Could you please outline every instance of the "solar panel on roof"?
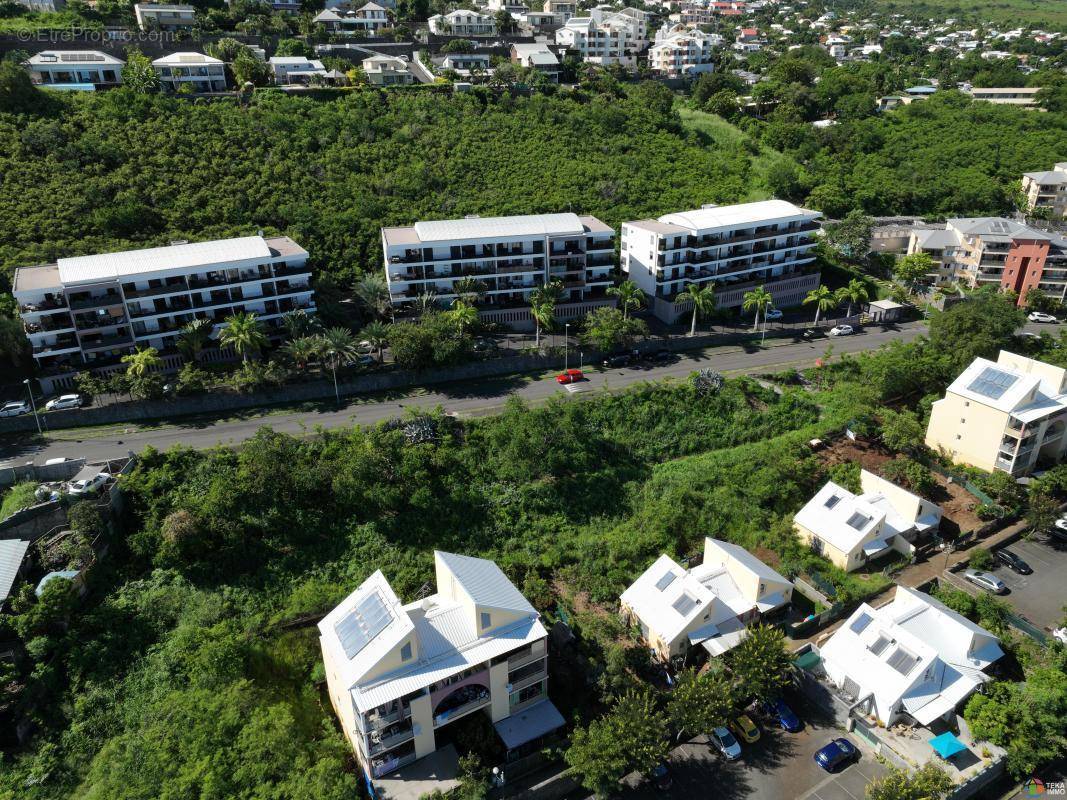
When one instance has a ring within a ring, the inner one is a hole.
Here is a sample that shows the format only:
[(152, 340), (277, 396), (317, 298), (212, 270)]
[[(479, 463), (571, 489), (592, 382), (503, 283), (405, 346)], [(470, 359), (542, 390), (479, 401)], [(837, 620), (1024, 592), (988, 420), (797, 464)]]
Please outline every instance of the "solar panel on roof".
[(373, 592), (360, 601), (355, 608), (335, 625), (335, 631), (348, 658), (353, 658), (373, 640), (390, 622), (393, 616), (377, 592)]
[(1018, 380), (1017, 376), (992, 367), (986, 367), (974, 381), (968, 386), (969, 390), (994, 400), (998, 399)]
[(655, 585), (658, 590), (663, 591), (675, 580), (674, 572), (668, 571), (657, 581)]
[(861, 633), (870, 623), (873, 619), (865, 612), (859, 615), (853, 622), (849, 628), (855, 633)]
[(687, 615), (698, 605), (698, 601), (685, 591), (683, 594), (676, 599), (672, 606), (683, 616)]
[(897, 671), (903, 675), (907, 675), (918, 662), (919, 658), (899, 645), (896, 650), (891, 654), (886, 663)]

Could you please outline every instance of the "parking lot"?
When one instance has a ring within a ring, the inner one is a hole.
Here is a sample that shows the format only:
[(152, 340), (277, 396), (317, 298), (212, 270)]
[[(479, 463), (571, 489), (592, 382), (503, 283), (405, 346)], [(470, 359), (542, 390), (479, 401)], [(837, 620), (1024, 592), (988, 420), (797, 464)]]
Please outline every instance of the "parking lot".
[[(631, 787), (623, 796), (635, 798), (657, 798), (665, 796), (692, 799), (713, 796), (718, 800), (733, 800), (743, 798), (810, 798), (814, 800), (863, 800), (865, 786), (874, 778), (885, 774), (886, 768), (877, 762), (871, 750), (856, 737), (844, 733), (828, 718), (799, 696), (791, 695), (787, 701), (804, 723), (804, 728), (796, 733), (787, 733), (761, 717), (756, 720), (761, 730), (761, 738), (756, 744), (742, 744), (743, 754), (739, 761), (727, 762), (701, 736), (673, 750), (669, 763), (673, 780), (672, 788), (664, 794), (647, 782)], [(813, 759), (814, 753), (835, 738), (844, 736), (859, 748), (860, 759), (831, 775), (819, 767)]]
[(1063, 580), (1067, 571), (1067, 545), (1055, 540), (1019, 540), (1006, 548), (1025, 560), (1033, 570), (1032, 575), (1020, 575), (999, 563), (994, 572), (1011, 590), (1002, 598), (1014, 608), (1015, 612), (1037, 626), (1044, 629), (1057, 627), (1063, 617), (1063, 607), (1067, 602), (1067, 583)]

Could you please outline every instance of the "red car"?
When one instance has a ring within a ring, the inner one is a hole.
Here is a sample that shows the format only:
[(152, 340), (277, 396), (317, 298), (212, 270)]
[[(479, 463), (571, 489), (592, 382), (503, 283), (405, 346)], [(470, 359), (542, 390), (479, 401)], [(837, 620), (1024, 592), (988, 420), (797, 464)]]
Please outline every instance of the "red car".
[(584, 380), (584, 373), (579, 369), (568, 369), (556, 376), (556, 381), (560, 384), (569, 384), (578, 382)]

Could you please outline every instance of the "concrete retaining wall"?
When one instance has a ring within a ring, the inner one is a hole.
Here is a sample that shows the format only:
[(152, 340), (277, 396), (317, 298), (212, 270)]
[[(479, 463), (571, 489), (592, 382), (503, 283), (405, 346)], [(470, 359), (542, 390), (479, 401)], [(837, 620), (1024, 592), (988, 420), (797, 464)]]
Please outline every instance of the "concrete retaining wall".
[(57, 527), (65, 525), (67, 520), (66, 508), (62, 502), (57, 500), (37, 505), (19, 512), (0, 522), (0, 539), (17, 539), (34, 541)]
[(85, 464), (85, 459), (69, 459), (61, 463), (55, 464), (36, 465), (31, 462), (21, 465), (12, 465), (0, 469), (0, 486), (9, 486), (23, 481), (46, 482), (70, 480)]

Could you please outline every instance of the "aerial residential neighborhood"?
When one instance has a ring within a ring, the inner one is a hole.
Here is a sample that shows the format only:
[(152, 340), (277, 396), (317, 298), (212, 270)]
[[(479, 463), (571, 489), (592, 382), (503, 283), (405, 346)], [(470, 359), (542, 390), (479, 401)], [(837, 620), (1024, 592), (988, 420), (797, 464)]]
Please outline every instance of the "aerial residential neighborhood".
[(472, 3), (339, 0), (158, 3), (16, 0), (0, 13), (0, 800), (268, 798), (279, 800), (592, 800), (598, 798), (866, 800), (1018, 800), (1067, 792), (1067, 160), (1067, 8), (1063, 2), (848, 0), (476, 0)]

